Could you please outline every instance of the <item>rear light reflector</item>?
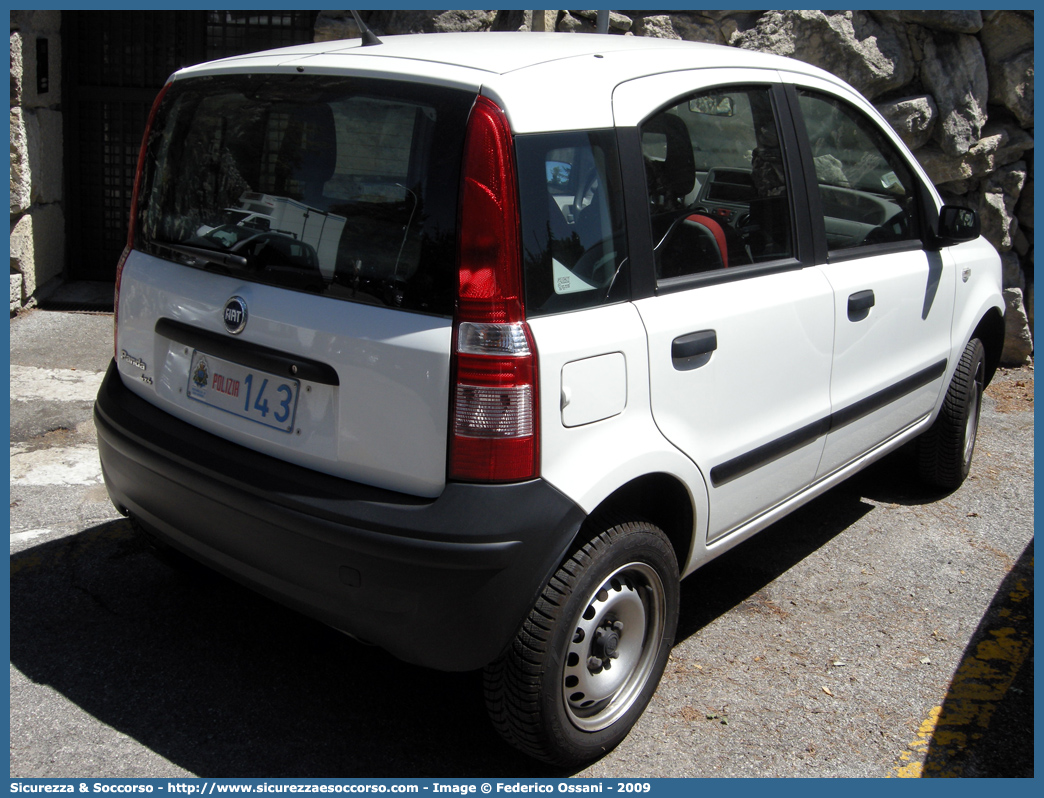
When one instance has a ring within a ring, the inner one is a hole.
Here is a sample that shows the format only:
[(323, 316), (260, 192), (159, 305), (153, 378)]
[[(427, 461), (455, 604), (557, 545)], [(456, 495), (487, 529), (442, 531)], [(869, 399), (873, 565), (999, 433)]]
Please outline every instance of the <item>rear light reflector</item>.
[(455, 420), (456, 434), (469, 437), (498, 438), (518, 438), (532, 436), (534, 429), (532, 409), (532, 387), (528, 385), (512, 386), (499, 388), (457, 384), (457, 412)]

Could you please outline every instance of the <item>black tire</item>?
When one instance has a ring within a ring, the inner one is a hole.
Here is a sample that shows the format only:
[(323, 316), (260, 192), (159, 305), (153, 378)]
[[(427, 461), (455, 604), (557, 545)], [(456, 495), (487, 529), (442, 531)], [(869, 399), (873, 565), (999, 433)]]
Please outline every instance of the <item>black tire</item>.
[(672, 646), (677, 623), (679, 587), (678, 565), (672, 546), (660, 529), (644, 521), (614, 525), (585, 544), (564, 562), (545, 587), (507, 652), (485, 669), (486, 706), (495, 727), (507, 741), (532, 757), (557, 765), (572, 766), (598, 759), (622, 741), (645, 709), (660, 680)]
[(980, 416), (982, 395), (985, 385), (985, 350), (979, 339), (972, 339), (965, 348), (944, 400), (939, 416), (933, 424), (918, 440), (918, 464), (921, 478), (931, 485), (948, 490), (956, 489), (964, 482), (970, 470)]

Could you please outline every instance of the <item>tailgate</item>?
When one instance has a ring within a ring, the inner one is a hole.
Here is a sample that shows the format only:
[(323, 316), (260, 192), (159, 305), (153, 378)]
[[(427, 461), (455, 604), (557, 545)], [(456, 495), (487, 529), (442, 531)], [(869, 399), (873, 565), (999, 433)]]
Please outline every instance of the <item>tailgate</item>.
[[(119, 308), (118, 365), (125, 383), (138, 395), (162, 409), (209, 432), (252, 449), (311, 469), (388, 489), (429, 497), (439, 495), (445, 482), (452, 321), (447, 318), (351, 302), (250, 282), (181, 265), (133, 251), (124, 268)], [(246, 309), (246, 325), (239, 334), (229, 334), (222, 316), (231, 297), (239, 297)]]

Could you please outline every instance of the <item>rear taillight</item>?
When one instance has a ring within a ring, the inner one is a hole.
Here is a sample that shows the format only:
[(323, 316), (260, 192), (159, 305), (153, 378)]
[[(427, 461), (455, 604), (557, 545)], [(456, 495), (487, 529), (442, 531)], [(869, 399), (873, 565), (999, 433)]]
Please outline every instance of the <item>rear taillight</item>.
[(118, 322), (120, 291), (123, 269), (134, 244), (138, 198), (150, 132), (158, 109), (171, 83), (169, 79), (155, 98), (148, 117), (139, 152), (131, 197), (127, 243), (117, 263), (114, 300), (114, 355), (118, 358), (119, 354), (118, 341)]
[(453, 392), (448, 477), (459, 480), (495, 482), (524, 480), (538, 476), (538, 429), (536, 352), (523, 310), (517, 181), (510, 128), (502, 111), (491, 100), (479, 96), (469, 118), (464, 152), (460, 213), (458, 301), (455, 322), (454, 359), (455, 382)]

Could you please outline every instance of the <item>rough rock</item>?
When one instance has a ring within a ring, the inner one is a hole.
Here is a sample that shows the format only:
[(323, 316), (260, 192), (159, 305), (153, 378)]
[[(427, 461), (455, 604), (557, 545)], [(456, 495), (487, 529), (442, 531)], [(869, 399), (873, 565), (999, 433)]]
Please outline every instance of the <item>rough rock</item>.
[[(497, 16), (496, 11), (484, 10), (443, 11), (409, 10), (381, 10), (359, 12), (366, 24), (377, 36), (417, 33), (490, 30)], [(359, 32), (349, 11), (321, 11), (316, 19), (316, 41), (344, 38), (358, 38)]]
[(19, 225), (29, 219), (33, 256), (35, 262), (33, 279), (29, 280), (29, 273), (23, 271), (26, 277), (26, 296), (30, 295), (40, 287), (61, 275), (64, 267), (65, 243), (65, 217), (60, 204), (54, 203), (43, 205), (36, 205), (19, 220)]
[(950, 32), (972, 34), (977, 33), (983, 26), (983, 17), (981, 11), (939, 10), (925, 10), (887, 11), (870, 12), (879, 19), (915, 24), (926, 28)]
[(434, 18), (433, 25), (435, 32), (461, 32), (490, 30), (496, 17), (496, 11), (450, 10), (439, 14)]
[(12, 31), (10, 38), (10, 73), (11, 77), (10, 94), (10, 103), (12, 107), (21, 105), (22, 101), (23, 69), (22, 46), (22, 34), (18, 31)]
[[(61, 47), (51, 46), (48, 52), (48, 78), (45, 92), (38, 91), (35, 45), (36, 38), (45, 38), (57, 41), (60, 36), (61, 12), (56, 10), (42, 11), (11, 11), (12, 73), (12, 105), (17, 104), (24, 108), (54, 107), (62, 103)], [(14, 46), (16, 37), (19, 43), (18, 62), (16, 66)], [(16, 68), (18, 73), (18, 90), (16, 96), (14, 83)]]
[(556, 26), (555, 30), (559, 32), (575, 33), (582, 32), (593, 32), (596, 30), (594, 22), (578, 17), (574, 16), (568, 11), (562, 13)]
[(1033, 223), (1034, 205), (1034, 183), (1032, 173), (1028, 178), (1026, 185), (1024, 186), (1018, 203), (1016, 207), (1016, 214), (1021, 227), (1032, 230), (1034, 225)]
[(1033, 127), (1034, 45), (1033, 12), (1015, 11), (999, 11), (990, 15), (980, 34), (986, 64), (989, 83), (989, 102), (1008, 108), (1023, 127)]
[(634, 28), (635, 35), (646, 37), (668, 39), (682, 39), (681, 34), (676, 31), (674, 27), (672, 16), (668, 14), (663, 14), (637, 18)]
[(1025, 183), (1027, 174), (1025, 162), (1020, 161), (996, 171), (982, 184), (978, 207), (982, 228), (982, 235), (1001, 252), (1008, 252), (1013, 247), (1013, 239), (1018, 223), (1013, 210)]
[(762, 16), (755, 27), (736, 36), (733, 43), (743, 48), (785, 55), (825, 68), (850, 83), (871, 99), (884, 93), (904, 86), (914, 77), (915, 69), (912, 49), (903, 24), (889, 21), (879, 22), (870, 14), (859, 11), (829, 12), (809, 11), (769, 11)]
[(509, 32), (516, 31), (528, 31), (532, 15), (528, 15), (523, 10), (500, 10), (495, 12), (494, 17), (488, 30), (495, 31)]
[(22, 213), (31, 205), (31, 181), (29, 151), (29, 144), (25, 125), (23, 109), (19, 108), (11, 108), (10, 113), (11, 146), (10, 163), (10, 214)]
[(1003, 288), (1017, 288), (1025, 292), (1026, 285), (1026, 281), (1019, 256), (1013, 252), (1010, 252), (1001, 254)]
[(24, 296), (30, 296), (35, 290), (35, 271), (34, 242), (32, 218), (30, 214), (25, 214), (12, 224), (10, 232), (10, 253), (12, 273), (16, 273), (24, 277), (20, 290), (24, 291)]
[(937, 33), (925, 41), (924, 58), (921, 67), (921, 78), (925, 87), (934, 97), (941, 116), (935, 130), (935, 137), (944, 152), (952, 156), (961, 156), (975, 145), (987, 120), (988, 89), (984, 56), (978, 41), (973, 35)]
[[(609, 32), (624, 33), (632, 29), (633, 22), (632, 18), (616, 11), (609, 11)], [(575, 17), (590, 23), (596, 30), (598, 10), (577, 10), (568, 12)]]
[(916, 151), (916, 156), (934, 183), (943, 184), (980, 178), (999, 168), (1019, 160), (1029, 150), (1033, 148), (1033, 139), (1028, 133), (1013, 125), (1001, 123), (988, 123), (983, 130), (979, 141), (965, 153), (958, 157), (954, 157), (944, 152), (937, 146), (929, 145)]
[(737, 22), (735, 18), (729, 16), (729, 12), (693, 12), (675, 13), (671, 15), (672, 24), (674, 29), (683, 40), (690, 41), (726, 45), (731, 37), (737, 29)]
[(1022, 228), (1020, 223), (1016, 230), (1013, 240), (1013, 249), (1019, 256), (1023, 257), (1027, 255), (1031, 250), (1032, 245), (1026, 233)]
[(323, 10), (318, 13), (314, 27), (314, 42), (321, 42), (355, 38), (359, 38), (360, 34), (358, 28), (348, 12), (342, 11)]
[(11, 281), (10, 306), (10, 311), (12, 315), (18, 311), (22, 307), (23, 301), (23, 287), (24, 279), (21, 273), (13, 273), (10, 275)]
[(543, 26), (540, 25), (540, 17), (534, 19), (532, 11), (524, 11), (524, 21), (520, 30), (524, 30), (528, 31), (535, 30), (546, 32), (554, 31), (558, 14), (558, 10), (542, 10), (543, 20)]
[(12, 223), (10, 237), (11, 271), (23, 276), (22, 293), (24, 298), (31, 297), (39, 287), (56, 278), (62, 273), (65, 247), (65, 219), (60, 206), (56, 204), (36, 206)]
[(1023, 297), (1023, 291), (1017, 288), (1010, 288), (1003, 291), (1006, 306), (1005, 315), (1005, 342), (1001, 358), (1002, 364), (1008, 366), (1018, 366), (1030, 363), (1033, 351), (1033, 341)]
[(910, 149), (915, 150), (924, 146), (930, 140), (938, 115), (938, 110), (933, 99), (929, 94), (919, 96), (907, 97), (878, 104), (877, 108)]

